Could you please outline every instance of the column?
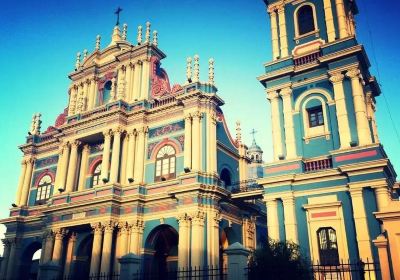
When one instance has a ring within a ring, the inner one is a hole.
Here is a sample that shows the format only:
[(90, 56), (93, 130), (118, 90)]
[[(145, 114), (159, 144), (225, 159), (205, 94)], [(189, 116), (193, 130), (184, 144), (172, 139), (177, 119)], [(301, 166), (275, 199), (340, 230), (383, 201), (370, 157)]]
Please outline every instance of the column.
[(336, 10), (338, 19), (339, 33), (339, 37), (340, 39), (344, 38), (348, 36), (346, 20), (346, 16), (345, 11), (343, 0), (335, 0), (336, 6)]
[(379, 212), (385, 209), (389, 204), (391, 199), (390, 194), (390, 193), (386, 184), (378, 186), (373, 186), (374, 191), (375, 193), (378, 211)]
[(199, 210), (192, 215), (192, 227), (191, 250), (191, 267), (198, 267), (202, 268), (204, 265), (204, 254), (205, 250), (204, 237), (204, 232), (205, 214), (203, 211)]
[(143, 236), (144, 224), (143, 220), (139, 219), (135, 219), (132, 223), (131, 226), (130, 245), (129, 252), (135, 254), (139, 256), (141, 254), (142, 240)]
[(265, 199), (267, 210), (267, 219), (268, 237), (274, 240), (280, 241), (279, 231), (278, 212), (278, 204), (276, 199)]
[(281, 128), (280, 121), (280, 116), (281, 116), (279, 108), (279, 96), (277, 92), (278, 91), (269, 91), (271, 92), (267, 92), (267, 95), (269, 100), (271, 104), (271, 116), (272, 130), (273, 144), (274, 160), (277, 161), (282, 157), (283, 157)]
[(128, 254), (128, 243), (129, 239), (130, 227), (127, 223), (125, 223), (121, 226), (120, 230), (121, 234), (120, 239), (120, 244), (119, 248), (120, 256), (121, 257), (127, 254)]
[(391, 276), (390, 266), (388, 251), (388, 246), (389, 246), (387, 238), (382, 234), (381, 234), (374, 240), (373, 241), (374, 245), (377, 247), (378, 251), (379, 258), (380, 268), (382, 279), (392, 279)]
[(184, 167), (187, 171), (192, 169), (192, 119), (190, 114), (185, 115), (185, 119), (184, 146)]
[(150, 63), (148, 60), (144, 60), (146, 61), (143, 61), (142, 67), (141, 84), (140, 99), (141, 100), (147, 99), (149, 96), (149, 87), (150, 77), (149, 68)]
[(216, 129), (217, 119), (216, 115), (212, 112), (210, 118), (209, 132), (210, 144), (208, 153), (209, 161), (209, 172), (213, 174), (217, 174), (217, 142)]
[(47, 263), (47, 262), (51, 261), (53, 253), (54, 243), (54, 233), (50, 230), (48, 230), (48, 231), (45, 238), (45, 248), (43, 253), (42, 251), (43, 257), (43, 263)]
[(336, 104), (336, 113), (337, 117), (339, 134), (340, 142), (340, 148), (346, 148), (350, 147), (351, 138), (346, 102), (344, 91), (343, 84), (344, 75), (339, 73), (331, 75), (330, 80), (333, 85), (335, 102)]
[(78, 94), (78, 87), (75, 85), (73, 85), (70, 89), (70, 97), (68, 109), (68, 116), (74, 115), (75, 113), (76, 105)]
[(73, 260), (76, 243), (77, 237), (77, 235), (74, 231), (69, 238), (68, 241), (66, 256), (65, 264), (64, 269), (64, 276), (66, 277), (70, 275), (71, 273), (71, 265)]
[(3, 260), (1, 261), (0, 278), (1, 279), (6, 279), (4, 278), (7, 274), (7, 268), (9, 260), (11, 247), (11, 243), (10, 240), (6, 239), (3, 239), (2, 241), (4, 246), (3, 255)]
[(328, 42), (332, 42), (336, 40), (336, 35), (334, 22), (333, 17), (332, 9), (331, 0), (324, 0), (325, 21), (326, 23), (328, 39)]
[(20, 239), (18, 238), (11, 238), (10, 240), (9, 238), (10, 246), (10, 252), (8, 260), (6, 274), (5, 279), (17, 279), (17, 277), (16, 277), (18, 273), (16, 269), (19, 263), (19, 257)]
[(88, 166), (88, 161), (90, 150), (90, 146), (88, 145), (84, 145), (82, 151), (81, 162), (79, 178), (78, 191), (81, 191), (85, 189), (86, 178)]
[(178, 216), (179, 230), (178, 252), (178, 269), (187, 268), (189, 265), (189, 261), (190, 239), (190, 217), (186, 214), (188, 213), (183, 213)]
[(200, 133), (201, 129), (200, 125), (201, 119), (201, 112), (197, 112), (193, 114), (193, 128), (192, 149), (192, 167), (194, 171), (200, 171), (201, 167), (200, 163), (201, 149)]
[(277, 15), (275, 7), (267, 11), (270, 13), (271, 24), (271, 28), (272, 46), (273, 60), (277, 60), (279, 57), (280, 56), (279, 51), (279, 44), (277, 19)]
[(103, 153), (101, 169), (101, 178), (103, 181), (104, 182), (108, 182), (108, 176), (110, 160), (110, 155), (111, 135), (112, 135), (111, 131), (107, 130), (108, 131), (103, 132), (104, 138)]
[(81, 142), (76, 140), (71, 143), (71, 152), (68, 169), (68, 174), (66, 184), (66, 193), (69, 193), (74, 191), (74, 189), (76, 181), (76, 175), (78, 159), (78, 149)]
[(210, 210), (210, 218), (211, 228), (210, 226), (211, 233), (210, 231), (211, 239), (210, 250), (211, 254), (210, 259), (211, 261), (209, 265), (216, 267), (220, 265), (219, 262), (219, 245), (220, 247), (219, 240), (219, 224), (221, 220), (220, 213), (221, 212), (215, 209)]
[(372, 143), (371, 134), (369, 124), (366, 113), (366, 104), (364, 96), (363, 89), (360, 82), (360, 70), (356, 68), (347, 71), (346, 76), (351, 79), (351, 83), (353, 99), (355, 114), (356, 115), (357, 133), (360, 146), (367, 145)]
[(25, 174), (24, 179), (21, 197), (20, 201), (18, 204), (19, 206), (26, 205), (27, 205), (28, 201), (29, 194), (32, 176), (32, 174), (34, 163), (34, 158), (31, 157), (31, 158), (27, 160), (27, 165)]
[(110, 182), (113, 183), (117, 183), (118, 181), (119, 167), (120, 158), (121, 140), (122, 128), (118, 127), (113, 130), (114, 139), (113, 141), (112, 156), (111, 165), (110, 178)]
[(133, 66), (130, 62), (126, 67), (126, 92), (125, 96), (127, 101), (130, 102), (131, 102), (132, 98), (132, 84), (133, 70)]
[(102, 243), (104, 226), (99, 223), (97, 223), (91, 225), (93, 229), (94, 234), (92, 251), (90, 267), (90, 275), (96, 275), (99, 273), (101, 257)]
[(93, 81), (94, 85), (93, 90), (93, 97), (92, 95), (93, 101), (92, 99), (93, 108), (96, 107), (97, 103), (98, 93), (98, 78), (96, 77), (94, 77)]
[(136, 101), (140, 99), (140, 92), (141, 86), (140, 86), (142, 66), (142, 62), (141, 61), (137, 61), (139, 62), (135, 64), (134, 72), (134, 76), (133, 93), (133, 100), (131, 101)]
[(283, 102), (284, 124), (285, 133), (286, 155), (286, 159), (292, 159), (297, 157), (296, 152), (296, 145), (295, 138), (293, 121), (292, 106), (291, 95), (292, 91), (291, 88), (285, 88), (281, 90), (280, 95), (282, 96)]
[(119, 181), (121, 184), (125, 184), (127, 182), (126, 171), (127, 160), (128, 138), (128, 134), (125, 134), (125, 137), (122, 138), (121, 158), (120, 167), (120, 176)]
[(66, 230), (62, 228), (63, 229), (57, 229), (55, 232), (55, 238), (53, 252), (52, 261), (59, 265), (61, 265), (61, 261), (63, 254), (63, 240), (67, 232)]
[(89, 80), (89, 85), (88, 100), (88, 108), (86, 109), (90, 110), (94, 108), (95, 106), (95, 79), (94, 77)]
[[(24, 184), (24, 180), (27, 166), (27, 160), (25, 159), (24, 158), (21, 162), (21, 170), (19, 178), (17, 192), (16, 196), (15, 203), (17, 206), (21, 206), (19, 205), (21, 198), (21, 196)], [(4, 275), (5, 274), (0, 274), (0, 275)]]
[(58, 188), (61, 189), (65, 190), (66, 176), (67, 176), (68, 164), (70, 152), (69, 143), (67, 142), (65, 142), (62, 144), (63, 148), (63, 153), (61, 166), (60, 170), (57, 170), (57, 173), (60, 172), (59, 183), (58, 181), (59, 185)]
[(138, 132), (138, 142), (135, 162), (134, 169), (135, 182), (140, 183), (144, 182), (143, 181), (144, 175), (144, 169), (145, 161), (144, 163), (145, 151), (145, 139), (147, 131), (147, 127), (142, 127)]
[(287, 241), (291, 241), (297, 244), (298, 244), (297, 224), (296, 219), (295, 204), (295, 200), (293, 196), (293, 194), (290, 194), (292, 195), (286, 197), (282, 197), (284, 212), (284, 219), (286, 238)]
[(120, 100), (125, 99), (126, 95), (126, 86), (125, 88), (126, 82), (126, 75), (125, 66), (121, 66), (118, 70), (118, 78), (117, 95), (117, 99)]
[(135, 130), (131, 130), (127, 135), (128, 139), (127, 157), (126, 168), (126, 174), (127, 182), (128, 184), (132, 182), (133, 182), (134, 174), (133, 172), (134, 168), (135, 153), (136, 139), (136, 132)]
[(369, 234), (367, 219), (365, 211), (364, 201), (363, 199), (362, 188), (356, 188), (354, 189), (350, 188), (350, 193), (352, 202), (353, 214), (354, 222), (356, 230), (356, 235), (359, 254), (360, 259), (365, 260), (368, 258), (370, 261), (374, 259), (372, 255), (371, 242)]
[(106, 274), (110, 273), (111, 263), (111, 255), (113, 239), (113, 235), (115, 224), (112, 222), (108, 222), (104, 227), (104, 233), (103, 246), (101, 260), (101, 268), (100, 272)]
[(283, 3), (278, 9), (279, 27), (279, 34), (280, 44), (281, 58), (287, 57), (289, 55), (288, 46), (288, 41), (286, 28), (285, 13), (285, 8)]
[(372, 130), (374, 141), (374, 143), (379, 143), (379, 138), (378, 134), (376, 121), (375, 114), (375, 109), (376, 111), (374, 100), (372, 96), (372, 92), (370, 91), (366, 93), (367, 97), (367, 116), (369, 120), (371, 123)]
[(56, 189), (59, 188), (60, 184), (60, 180), (62, 167), (63, 159), (63, 146), (61, 145), (58, 150), (58, 159), (57, 163), (56, 174), (54, 184), (54, 194), (56, 193)]

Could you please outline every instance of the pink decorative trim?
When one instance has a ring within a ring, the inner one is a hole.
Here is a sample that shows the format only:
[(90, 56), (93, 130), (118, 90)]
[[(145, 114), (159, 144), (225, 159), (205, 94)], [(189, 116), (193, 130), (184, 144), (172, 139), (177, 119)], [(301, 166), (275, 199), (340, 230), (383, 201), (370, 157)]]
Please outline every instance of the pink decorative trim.
[(55, 174), (47, 169), (37, 177), (35, 181), (34, 186), (37, 187), (40, 181), (44, 176), (49, 175), (51, 178), (53, 184), (55, 179)]
[(124, 195), (137, 194), (138, 193), (138, 189), (136, 188), (137, 189), (132, 189), (124, 191)]
[(94, 193), (90, 193), (90, 194), (81, 195), (79, 196), (71, 197), (71, 202), (76, 202), (85, 200), (90, 199), (95, 197)]
[(125, 207), (124, 209), (124, 213), (127, 214), (134, 212), (132, 211), (132, 207)]
[(105, 214), (107, 211), (107, 209), (103, 207), (104, 208), (100, 208), (99, 211), (100, 214)]
[(97, 196), (101, 196), (110, 194), (114, 193), (112, 191), (112, 189), (109, 189), (107, 190), (98, 191), (97, 193)]
[(187, 179), (182, 179), (182, 184), (188, 184), (195, 183), (196, 182), (196, 178), (185, 178)]
[(28, 216), (32, 216), (41, 214), (41, 212), (37, 210), (32, 210), (28, 212)]
[(121, 190), (117, 189), (115, 189), (114, 192), (114, 194), (119, 195), (121, 195)]
[(368, 157), (372, 157), (377, 155), (377, 151), (375, 150), (370, 150), (372, 151), (367, 151), (358, 153), (345, 155), (339, 156), (338, 155), (335, 159), (336, 162), (339, 162), (351, 160), (364, 158)]
[(336, 211), (331, 211), (327, 212), (313, 213), (312, 213), (311, 217), (314, 218), (330, 217), (332, 217), (336, 216)]
[(14, 211), (13, 212), (12, 211), (10, 215), (11, 217), (18, 216), (19, 215), (19, 211)]
[(58, 198), (60, 199), (55, 199), (53, 202), (54, 205), (63, 204), (61, 203), (66, 203), (67, 202), (67, 198)]
[(184, 199), (182, 200), (184, 201), (182, 201), (184, 205), (188, 204), (192, 204), (193, 202), (193, 198), (189, 197)]
[(99, 163), (100, 162), (102, 161), (102, 155), (99, 156), (93, 160), (89, 167), (88, 174), (88, 175), (92, 176), (94, 172), (95, 169)]
[(171, 145), (175, 150), (176, 154), (178, 154), (182, 153), (182, 150), (180, 146), (171, 139), (167, 138), (165, 138), (154, 147), (150, 158), (151, 160), (155, 160), (157, 154), (160, 149), (166, 145)]
[(158, 58), (154, 56), (152, 56), (150, 60), (151, 64), (151, 96), (155, 99), (163, 97), (163, 96), (171, 93), (170, 83), (169, 80), (168, 76), (166, 72), (163, 68), (160, 67), (160, 62)]
[(54, 222), (60, 221), (61, 217), (60, 219), (60, 216), (54, 216), (52, 220)]
[(291, 170), (298, 169), (300, 168), (300, 164), (298, 163), (294, 164), (281, 166), (275, 167), (265, 168), (266, 173), (274, 173), (278, 172)]
[(166, 187), (160, 187), (156, 188), (148, 189), (148, 194), (153, 194), (160, 193), (166, 190), (168, 188)]

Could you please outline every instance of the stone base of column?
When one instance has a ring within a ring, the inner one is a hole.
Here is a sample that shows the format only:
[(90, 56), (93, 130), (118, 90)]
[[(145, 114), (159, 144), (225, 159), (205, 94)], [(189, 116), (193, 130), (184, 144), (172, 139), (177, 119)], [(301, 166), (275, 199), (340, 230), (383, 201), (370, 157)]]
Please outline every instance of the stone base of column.
[(43, 280), (51, 280), (58, 279), (60, 271), (60, 267), (57, 263), (53, 262), (49, 262), (39, 266), (40, 272), (40, 279)]
[(120, 274), (120, 278), (121, 280), (130, 279), (140, 279), (140, 257), (134, 254), (130, 253), (118, 259), (119, 262), (121, 267), (120, 269), (121, 273)]

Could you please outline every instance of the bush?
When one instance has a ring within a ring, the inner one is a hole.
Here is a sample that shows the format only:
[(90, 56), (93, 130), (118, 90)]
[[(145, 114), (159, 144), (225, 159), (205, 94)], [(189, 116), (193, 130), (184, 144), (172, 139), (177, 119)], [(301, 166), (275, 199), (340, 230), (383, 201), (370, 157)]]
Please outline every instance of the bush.
[(249, 265), (249, 279), (253, 279), (290, 280), (294, 279), (298, 280), (313, 279), (309, 269), (309, 264), (306, 259), (301, 256), (299, 247), (297, 244), (290, 242), (281, 242), (273, 240), (270, 240), (264, 244), (262, 248), (257, 249)]

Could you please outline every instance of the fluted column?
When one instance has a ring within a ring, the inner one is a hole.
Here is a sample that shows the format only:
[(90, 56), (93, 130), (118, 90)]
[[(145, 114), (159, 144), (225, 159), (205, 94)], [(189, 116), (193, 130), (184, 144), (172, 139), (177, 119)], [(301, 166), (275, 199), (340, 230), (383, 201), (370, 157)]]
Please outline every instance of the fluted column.
[(103, 153), (101, 169), (101, 178), (102, 180), (107, 182), (109, 177), (108, 175), (109, 171), (110, 157), (110, 152), (111, 138), (112, 134), (111, 131), (107, 130), (108, 131), (103, 132), (104, 138)]
[(356, 115), (357, 133), (360, 146), (367, 145), (372, 143), (371, 133), (367, 116), (366, 111), (366, 104), (362, 86), (360, 82), (360, 70), (357, 68), (349, 70), (345, 75), (351, 79), (351, 83), (353, 99), (355, 114)]
[(110, 222), (104, 226), (104, 233), (103, 246), (101, 260), (101, 273), (105, 273), (106, 274), (110, 273), (111, 263), (111, 255), (112, 249), (113, 235), (115, 224), (116, 223)]
[(347, 37), (348, 35), (346, 20), (346, 15), (343, 0), (335, 0), (337, 17), (338, 18), (339, 38), (341, 39)]
[(279, 34), (280, 44), (281, 58), (287, 57), (289, 55), (288, 46), (288, 41), (286, 28), (285, 9), (284, 4), (283, 4), (278, 8), (279, 28)]
[(18, 204), (19, 206), (26, 205), (27, 205), (28, 201), (29, 194), (32, 176), (32, 173), (35, 160), (32, 157), (27, 160), (27, 165), (25, 174), (24, 179), (21, 197), (20, 201)]
[(65, 229), (62, 228), (55, 231), (55, 238), (53, 252), (52, 261), (58, 264), (59, 265), (61, 265), (61, 259), (63, 255), (63, 240), (67, 232)]
[(204, 235), (205, 213), (200, 210), (193, 213), (192, 218), (192, 227), (191, 250), (191, 267), (204, 267), (204, 251), (205, 253)]
[(57, 173), (60, 172), (59, 180), (59, 184), (58, 188), (64, 190), (65, 190), (65, 188), (68, 166), (70, 151), (69, 143), (68, 142), (64, 142), (62, 145), (63, 153), (62, 157), (62, 161), (60, 170), (57, 170)]
[(193, 129), (192, 148), (192, 167), (194, 171), (200, 171), (201, 167), (201, 140), (200, 136), (201, 128), (200, 124), (201, 122), (201, 112), (197, 112), (193, 114)]
[(291, 195), (286, 197), (282, 197), (283, 204), (284, 210), (284, 222), (285, 226), (286, 240), (291, 241), (297, 244), (298, 244), (298, 240), (297, 225), (295, 207), (295, 201), (293, 195)]
[(79, 178), (78, 191), (81, 191), (85, 189), (86, 177), (88, 169), (88, 161), (90, 150), (90, 146), (88, 145), (84, 145), (82, 151), (81, 162)]
[(66, 192), (69, 193), (74, 191), (74, 189), (76, 181), (76, 175), (78, 159), (78, 149), (81, 143), (81, 142), (76, 140), (71, 143), (71, 152), (68, 169), (68, 173), (66, 185)]
[(371, 240), (369, 234), (368, 225), (364, 202), (363, 197), (363, 193), (362, 188), (357, 188), (353, 189), (350, 189), (350, 193), (351, 197), (353, 212), (353, 217), (356, 230), (356, 235), (359, 254), (360, 259), (365, 260), (369, 259), (371, 261), (373, 260), (371, 244)]
[(98, 274), (100, 269), (101, 255), (104, 226), (99, 223), (97, 223), (91, 225), (93, 229), (94, 235), (93, 242), (91, 259), (90, 266), (90, 274)]
[(339, 134), (340, 142), (340, 148), (346, 148), (350, 147), (351, 138), (351, 134), (350, 132), (348, 116), (344, 91), (343, 84), (344, 75), (338, 73), (330, 76), (330, 81), (332, 82), (334, 90), (334, 94), (336, 106), (336, 113), (337, 117)]
[(189, 262), (190, 240), (190, 217), (186, 214), (188, 213), (183, 213), (178, 216), (179, 230), (178, 252), (178, 267), (179, 269), (188, 267), (189, 266)]
[(279, 96), (277, 92), (278, 91), (271, 91), (267, 93), (269, 101), (270, 101), (271, 105), (271, 116), (272, 130), (273, 144), (274, 160), (278, 162), (279, 158), (283, 156), (282, 143), (282, 139), (280, 121), (280, 116), (281, 116), (279, 108)]
[(184, 168), (187, 169), (191, 170), (192, 168), (192, 119), (190, 114), (185, 115), (185, 119), (184, 146)]
[(68, 241), (66, 256), (64, 270), (64, 274), (66, 277), (70, 275), (71, 273), (71, 265), (73, 260), (74, 254), (77, 239), (77, 235), (74, 231), (69, 238)]
[(279, 43), (278, 26), (277, 17), (277, 12), (275, 7), (268, 11), (270, 15), (271, 23), (271, 28), (272, 46), (273, 60), (277, 60), (280, 56)]
[(296, 145), (294, 129), (293, 121), (292, 106), (291, 96), (292, 90), (291, 88), (285, 88), (281, 90), (280, 94), (282, 97), (283, 103), (284, 123), (285, 133), (286, 155), (286, 159), (292, 159), (297, 157), (296, 150)]
[(141, 80), (140, 80), (142, 68), (142, 63), (141, 61), (137, 61), (139, 62), (135, 64), (134, 72), (134, 76), (133, 93), (133, 100), (131, 101), (135, 101), (140, 100)]
[(328, 42), (332, 42), (336, 40), (336, 35), (334, 22), (332, 8), (331, 0), (324, 0), (324, 5), (325, 19), (327, 30)]
[(54, 235), (53, 231), (49, 230), (46, 235), (45, 238), (45, 247), (43, 251), (42, 250), (43, 258), (43, 263), (47, 263), (47, 262), (51, 261), (53, 253), (55, 236)]
[(135, 155), (136, 137), (136, 132), (135, 130), (131, 130), (127, 135), (128, 139), (127, 157), (126, 168), (126, 175), (128, 185), (134, 178), (134, 172), (133, 174), (134, 168)]
[(0, 278), (1, 280), (6, 279), (5, 277), (7, 274), (7, 268), (9, 260), (11, 247), (11, 243), (9, 239), (4, 239), (2, 240), (3, 244), (3, 260), (1, 261)]
[(130, 245), (129, 252), (134, 254), (139, 255), (141, 254), (142, 240), (143, 237), (144, 223), (142, 219), (136, 219), (132, 222), (131, 226)]
[(138, 140), (134, 170), (134, 174), (135, 182), (139, 183), (143, 182), (144, 176), (144, 167), (145, 161), (144, 163), (145, 151), (145, 141), (146, 137), (147, 129), (145, 126), (138, 131)]
[[(24, 158), (21, 162), (21, 170), (19, 178), (17, 192), (15, 202), (18, 206), (20, 206), (19, 204), (21, 199), (21, 195), (23, 190), (24, 182), (25, 175), (27, 167), (27, 160), (25, 159)], [(0, 275), (4, 275), (5, 274), (0, 274)]]
[(276, 199), (266, 199), (265, 202), (266, 202), (267, 212), (267, 219), (268, 237), (274, 240), (280, 240), (279, 232), (278, 211), (278, 204)]
[(119, 166), (120, 160), (121, 138), (122, 130), (119, 126), (113, 130), (114, 139), (113, 142), (112, 156), (111, 167), (110, 176), (110, 180), (113, 184), (114, 183), (118, 182)]
[(124, 255), (128, 254), (129, 249), (128, 246), (129, 240), (130, 226), (126, 223), (125, 223), (120, 227), (121, 237), (120, 235), (119, 251), (120, 257), (124, 256)]

